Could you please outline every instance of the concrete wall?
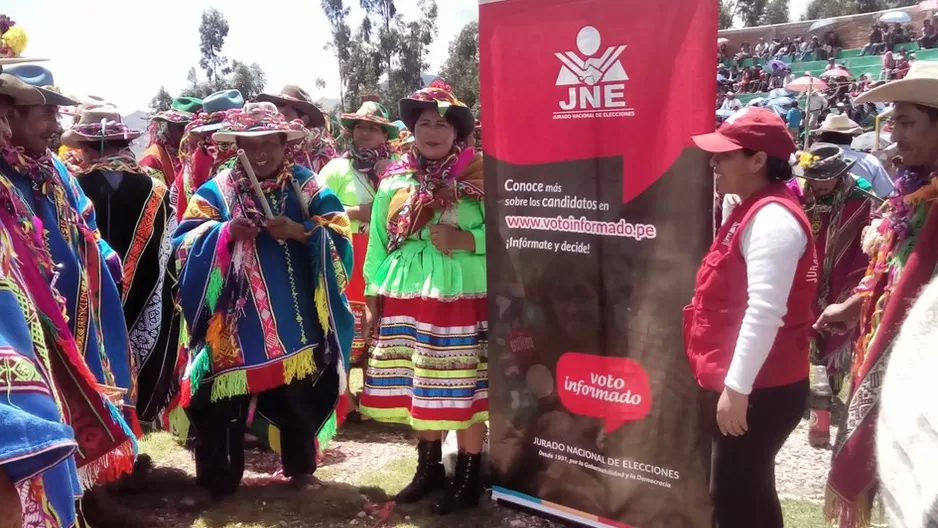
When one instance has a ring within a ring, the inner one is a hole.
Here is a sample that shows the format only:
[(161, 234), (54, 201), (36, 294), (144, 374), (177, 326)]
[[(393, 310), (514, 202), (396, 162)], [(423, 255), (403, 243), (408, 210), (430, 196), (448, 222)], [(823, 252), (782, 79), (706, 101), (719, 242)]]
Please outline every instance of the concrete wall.
[[(736, 53), (744, 41), (748, 41), (753, 47), (758, 43), (760, 37), (764, 37), (768, 43), (774, 38), (796, 37), (809, 35), (808, 29), (815, 22), (813, 21), (797, 22), (771, 26), (763, 26), (747, 28), (723, 30), (719, 32), (719, 36), (729, 40), (728, 47), (731, 55)], [(834, 18), (835, 24), (816, 31), (811, 35), (816, 34), (821, 37), (828, 31), (835, 31), (840, 37), (844, 44), (846, 49), (859, 48), (867, 43), (870, 27), (873, 21), (877, 21), (884, 12), (870, 13)], [(912, 17), (912, 23), (916, 31), (920, 31), (923, 21), (929, 16), (929, 12), (924, 11), (916, 6), (900, 9), (909, 13)]]

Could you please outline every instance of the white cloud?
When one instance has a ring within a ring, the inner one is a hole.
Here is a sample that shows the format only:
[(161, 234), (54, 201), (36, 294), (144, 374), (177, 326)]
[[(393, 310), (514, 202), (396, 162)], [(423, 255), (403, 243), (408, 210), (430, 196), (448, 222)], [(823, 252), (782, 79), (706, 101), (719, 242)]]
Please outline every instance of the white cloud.
[[(315, 93), (315, 80), (321, 76), (328, 84), (322, 95), (338, 95), (338, 72), (335, 59), (323, 46), (331, 39), (331, 29), (317, 0), (264, 0), (260, 3), (241, 0), (163, 0), (156, 2), (117, 0), (34, 0), (17, 4), (7, 14), (27, 31), (29, 42), (25, 55), (52, 59), (47, 65), (52, 71), (57, 85), (65, 92), (77, 95), (98, 95), (114, 102), (126, 113), (145, 108), (162, 84), (174, 94), (184, 86), (189, 68), (199, 63), (198, 28), (204, 8), (215, 7), (224, 13), (231, 27), (223, 53), (228, 57), (260, 64), (268, 76), (268, 90), (276, 90), (284, 84), (298, 84)], [(477, 0), (439, 0), (438, 36), (430, 51), (431, 70), (435, 71), (446, 58), (449, 43), (466, 23), (477, 18)], [(416, 0), (399, 0), (399, 7), (406, 18), (417, 14)], [(347, 4), (358, 5), (357, 0), (346, 0)]]

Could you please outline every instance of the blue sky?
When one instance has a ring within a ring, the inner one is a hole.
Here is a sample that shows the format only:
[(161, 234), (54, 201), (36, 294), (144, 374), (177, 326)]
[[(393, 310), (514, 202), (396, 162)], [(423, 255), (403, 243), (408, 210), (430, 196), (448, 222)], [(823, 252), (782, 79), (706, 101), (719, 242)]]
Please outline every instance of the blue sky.
[[(189, 68), (199, 63), (198, 27), (203, 9), (215, 7), (224, 13), (231, 27), (223, 53), (230, 58), (259, 63), (268, 75), (268, 90), (276, 90), (284, 84), (299, 84), (316, 96), (338, 96), (338, 73), (335, 58), (322, 47), (331, 38), (330, 27), (322, 12), (319, 0), (169, 0), (33, 0), (15, 2), (3, 11), (27, 31), (29, 43), (24, 55), (52, 59), (47, 65), (53, 72), (56, 83), (64, 92), (80, 96), (97, 95), (116, 103), (124, 113), (145, 109), (162, 84), (173, 94), (184, 86)], [(439, 0), (438, 36), (430, 55), (431, 70), (435, 70), (446, 57), (449, 42), (467, 22), (477, 19), (477, 0)], [(399, 8), (408, 18), (417, 12), (417, 0), (398, 0)], [(316, 91), (314, 81), (318, 76), (328, 81), (325, 91)], [(346, 0), (347, 4), (359, 5), (357, 0)]]

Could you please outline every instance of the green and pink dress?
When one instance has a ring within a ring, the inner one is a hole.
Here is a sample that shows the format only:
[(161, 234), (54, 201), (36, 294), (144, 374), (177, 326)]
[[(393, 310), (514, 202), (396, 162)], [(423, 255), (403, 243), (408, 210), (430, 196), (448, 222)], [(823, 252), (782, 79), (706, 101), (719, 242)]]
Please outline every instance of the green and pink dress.
[[(379, 296), (381, 308), (379, 328), (369, 359), (360, 405), (361, 413), (383, 422), (404, 423), (420, 431), (461, 430), (488, 420), (487, 322), (485, 221), (481, 158), (468, 149), (455, 153), (442, 162), (427, 162), (410, 153), (388, 169), (375, 197), (365, 266), (366, 296)], [(473, 234), (475, 251), (457, 250), (446, 256), (431, 242), (430, 225), (447, 224)]]

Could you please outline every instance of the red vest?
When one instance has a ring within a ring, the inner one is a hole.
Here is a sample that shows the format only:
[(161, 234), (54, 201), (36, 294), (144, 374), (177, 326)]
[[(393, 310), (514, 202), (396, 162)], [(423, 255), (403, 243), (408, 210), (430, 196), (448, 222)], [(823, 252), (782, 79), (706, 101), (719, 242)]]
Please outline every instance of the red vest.
[(790, 211), (802, 226), (808, 241), (804, 254), (799, 260), (787, 305), (788, 309), (767, 359), (755, 380), (754, 388), (777, 387), (801, 381), (809, 375), (809, 340), (815, 318), (818, 266), (810, 224), (796, 196), (782, 184), (772, 184), (735, 207), (719, 231), (696, 276), (695, 293), (690, 305), (685, 307), (683, 328), (686, 351), (692, 370), (701, 387), (718, 392), (723, 390), (725, 377), (729, 368), (744, 315), (748, 305), (748, 286), (745, 261), (741, 249), (742, 233), (757, 211), (769, 203), (778, 203)]

